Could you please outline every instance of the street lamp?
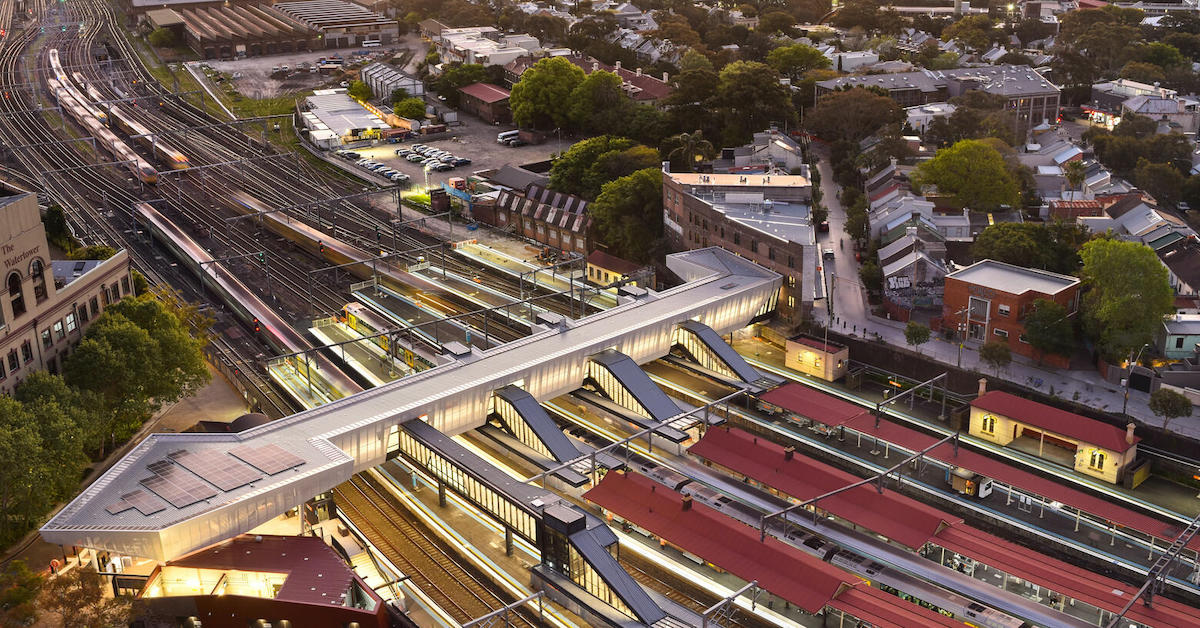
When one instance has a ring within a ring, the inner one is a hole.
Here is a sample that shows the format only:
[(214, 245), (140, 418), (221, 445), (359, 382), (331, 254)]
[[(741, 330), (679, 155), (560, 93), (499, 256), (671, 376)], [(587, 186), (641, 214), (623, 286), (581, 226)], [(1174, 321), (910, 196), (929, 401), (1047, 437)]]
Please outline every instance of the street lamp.
[(963, 308), (954, 314), (956, 315), (954, 316), (963, 315), (963, 321), (959, 326), (958, 352), (957, 367), (961, 368), (962, 349), (965, 342), (967, 327), (967, 319), (966, 314), (969, 310), (969, 306)]
[[(1124, 396), (1122, 414), (1127, 416), (1126, 412), (1128, 403), (1129, 391), (1130, 382), (1134, 366), (1140, 358), (1143, 351), (1150, 346), (1147, 342), (1139, 350), (1136, 357), (1133, 357), (1129, 363), (1128, 372), (1124, 384)], [(1130, 354), (1132, 357), (1133, 353), (1131, 348)]]

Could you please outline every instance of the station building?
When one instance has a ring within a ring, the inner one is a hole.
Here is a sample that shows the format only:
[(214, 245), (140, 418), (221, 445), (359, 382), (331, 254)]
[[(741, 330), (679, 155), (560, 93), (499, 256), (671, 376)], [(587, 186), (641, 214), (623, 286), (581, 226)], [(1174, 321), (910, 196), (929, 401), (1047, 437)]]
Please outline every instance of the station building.
[(1039, 299), (1053, 300), (1065, 308), (1070, 317), (1078, 311), (1080, 279), (1043, 270), (1026, 268), (988, 259), (945, 275), (942, 324), (967, 340), (983, 343), (994, 341), (1007, 343), (1012, 353), (1039, 360), (1064, 369), (1069, 366), (1069, 358), (1050, 354), (1041, 355), (1025, 338), (1023, 320), (1032, 310), (1034, 302)]
[(779, 299), (779, 314), (794, 323), (803, 320), (811, 310), (818, 282), (815, 228), (811, 220), (811, 181), (805, 176), (781, 174), (722, 174), (672, 173), (663, 171), (664, 232), (673, 250), (688, 250), (719, 246), (782, 275), (784, 279)]
[(990, 391), (971, 402), (969, 434), (1005, 446), (1012, 446), (1035, 453), (1040, 457), (1060, 462), (1084, 474), (1115, 484), (1123, 481), (1127, 471), (1135, 467), (1139, 437), (1134, 435), (1134, 424), (1130, 423), (1125, 430), (1109, 424), (1045, 405), (1003, 391)]
[(109, 305), (133, 293), (128, 256), (123, 250), (106, 260), (55, 261), (50, 258), (50, 251), (35, 194), (0, 187), (0, 266), (3, 270), (3, 297), (0, 301), (0, 394), (11, 394), (19, 382), (37, 369), (58, 372), (63, 361), (80, 341), (85, 328)]

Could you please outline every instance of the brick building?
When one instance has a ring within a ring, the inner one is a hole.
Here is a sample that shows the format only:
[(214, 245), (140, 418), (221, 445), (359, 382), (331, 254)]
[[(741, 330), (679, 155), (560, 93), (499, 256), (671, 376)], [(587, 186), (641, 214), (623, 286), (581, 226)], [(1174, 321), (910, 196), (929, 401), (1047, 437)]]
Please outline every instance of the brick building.
[(966, 342), (986, 343), (992, 341), (1007, 342), (1012, 353), (1043, 361), (1057, 367), (1064, 368), (1069, 366), (1069, 358), (1048, 354), (1042, 357), (1024, 338), (1024, 319), (1032, 310), (1034, 301), (1038, 299), (1052, 300), (1065, 307), (1070, 317), (1078, 312), (1080, 279), (1042, 270), (1025, 268), (988, 259), (945, 275), (942, 324), (960, 337), (965, 333)]
[(817, 289), (815, 231), (811, 221), (811, 182), (804, 176), (771, 174), (759, 175), (676, 173), (663, 172), (664, 233), (673, 250), (689, 250), (717, 246), (736, 253), (782, 275), (783, 279), (778, 308), (780, 315), (794, 322), (802, 321), (811, 310)]
[(512, 118), (509, 102), (510, 92), (503, 88), (485, 83), (475, 83), (459, 88), (461, 94), (460, 105), (462, 110), (472, 113), (488, 123), (495, 124), (509, 123)]
[(580, 197), (553, 191), (537, 183), (529, 183), (523, 191), (504, 189), (500, 191), (495, 204), (490, 208), (483, 207), (473, 215), (476, 219), (530, 239), (559, 251), (579, 253), (586, 256), (594, 249), (590, 234), (591, 218), (587, 211), (588, 202)]
[(63, 361), (80, 341), (84, 330), (107, 306), (133, 293), (127, 255), (123, 250), (107, 260), (74, 261), (52, 261), (36, 198), (33, 194), (0, 188), (0, 265), (3, 291), (0, 295), (0, 394), (11, 394), (19, 382), (35, 370), (58, 372)]

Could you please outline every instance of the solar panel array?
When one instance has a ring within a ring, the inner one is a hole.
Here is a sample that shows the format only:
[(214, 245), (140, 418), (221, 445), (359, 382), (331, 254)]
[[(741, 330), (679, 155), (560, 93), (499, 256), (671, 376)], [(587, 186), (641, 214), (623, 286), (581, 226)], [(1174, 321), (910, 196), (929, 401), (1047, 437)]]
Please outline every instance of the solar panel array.
[(303, 459), (275, 444), (268, 444), (257, 447), (246, 445), (230, 450), (230, 454), (269, 475), (274, 475), (286, 470), (299, 466), (305, 463)]
[(120, 500), (105, 508), (111, 514), (115, 515), (135, 507), (142, 515), (148, 516), (161, 511), (165, 509), (165, 505), (155, 499), (149, 494), (139, 489), (129, 493), (124, 494)]
[(210, 450), (204, 450), (197, 452), (190, 452), (186, 450), (178, 450), (167, 455), (170, 459), (224, 491), (230, 491), (261, 478), (261, 474), (242, 462), (224, 453)]
[(217, 492), (214, 488), (180, 466), (173, 464), (167, 460), (160, 460), (147, 466), (155, 475), (140, 481), (142, 485), (177, 508), (184, 508), (195, 503), (215, 496)]

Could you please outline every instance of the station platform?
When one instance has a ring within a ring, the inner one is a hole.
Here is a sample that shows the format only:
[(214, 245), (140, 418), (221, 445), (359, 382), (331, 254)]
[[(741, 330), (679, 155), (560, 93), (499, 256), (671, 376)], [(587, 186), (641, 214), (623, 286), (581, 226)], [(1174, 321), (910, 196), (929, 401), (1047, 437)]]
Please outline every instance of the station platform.
[[(284, 388), (292, 398), (299, 402), (307, 409), (315, 408), (345, 396), (341, 391), (336, 391), (331, 385), (318, 375), (310, 379), (303, 371), (307, 371), (301, 363), (298, 368), (296, 362), (296, 357), (271, 360), (267, 366), (267, 372), (272, 381)], [(311, 372), (316, 373), (315, 369)]]
[[(867, 593), (842, 599), (846, 592), (859, 587), (871, 588), (860, 579), (771, 537), (762, 542), (753, 529), (683, 495), (660, 485), (639, 474), (611, 472), (584, 498), (633, 526), (746, 581), (756, 581), (760, 587), (813, 615), (824, 613), (828, 606), (862, 620), (877, 621), (882, 625), (911, 626), (962, 626), (959, 622), (931, 610), (894, 597), (888, 599)], [(868, 613), (866, 600), (871, 600), (873, 605)], [(861, 613), (872, 617), (858, 617), (855, 612)]]
[(330, 349), (341, 361), (374, 386), (379, 386), (413, 372), (412, 368), (388, 355), (381, 347), (371, 340), (366, 339), (343, 323), (334, 321), (312, 327), (308, 330), (317, 340), (327, 345), (342, 343), (338, 346)]
[[(1090, 622), (1105, 620), (1105, 613), (1117, 613), (1136, 591), (1127, 585), (986, 533), (932, 507), (889, 490), (877, 495), (874, 485), (864, 485), (816, 502), (815, 510), (829, 512), (864, 529), (904, 543), (913, 550), (925, 550), (934, 545), (1055, 592), (1058, 609), (1063, 612), (1069, 601), (1070, 613)], [(720, 428), (711, 430), (688, 451), (694, 456), (756, 482), (787, 497), (806, 501), (861, 479), (800, 454), (793, 454), (782, 446), (741, 430)], [(1200, 610), (1169, 599), (1158, 598), (1153, 609), (1137, 604), (1125, 616), (1131, 621), (1150, 626), (1192, 626), (1200, 624)]]
[[(481, 309), (485, 308), (500, 307), (511, 304), (518, 300), (517, 296), (507, 294), (485, 285), (482, 279), (468, 278), (447, 270), (444, 276), (439, 270), (427, 269), (413, 273), (439, 286), (467, 301), (476, 305)], [(531, 319), (520, 314), (530, 312), (529, 306), (514, 307), (508, 317), (514, 322), (528, 326), (532, 324)], [(532, 310), (534, 314), (548, 311), (534, 304)]]
[(429, 305), (398, 294), (385, 287), (373, 287), (352, 292), (355, 299), (364, 304), (393, 323), (399, 328), (405, 329), (422, 326), (414, 330), (414, 334), (439, 349), (452, 341), (468, 346), (474, 346), (485, 349), (502, 344), (494, 339), (486, 339), (482, 333), (474, 332), (468, 327), (456, 321), (444, 320), (445, 313), (438, 310)]
[[(542, 266), (533, 264), (487, 246), (468, 242), (456, 247), (454, 252), (475, 262), (506, 273), (515, 277), (524, 276), (524, 280), (557, 291), (565, 291), (571, 289), (571, 281), (564, 273), (553, 270), (542, 270)], [(618, 301), (616, 295), (601, 290), (591, 304), (602, 309), (606, 309), (617, 306)], [(575, 275), (575, 284), (577, 288), (584, 283), (586, 276), (582, 271), (572, 271)]]

